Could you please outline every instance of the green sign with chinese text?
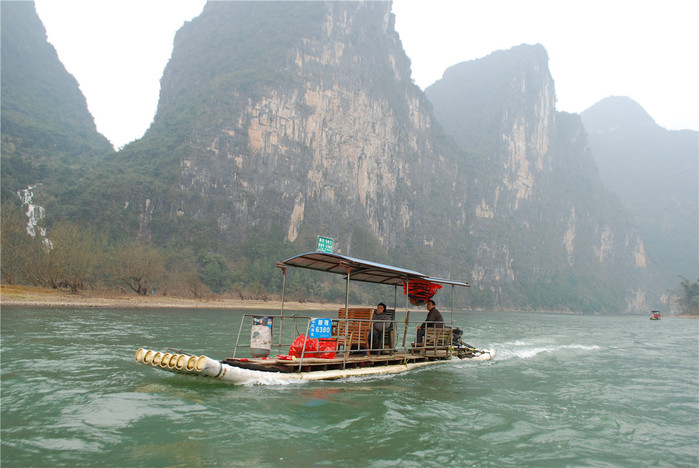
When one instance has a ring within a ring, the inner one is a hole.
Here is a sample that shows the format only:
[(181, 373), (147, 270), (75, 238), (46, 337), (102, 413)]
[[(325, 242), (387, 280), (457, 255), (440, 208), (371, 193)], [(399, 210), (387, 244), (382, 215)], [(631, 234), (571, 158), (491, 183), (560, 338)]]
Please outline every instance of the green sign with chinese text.
[(333, 239), (321, 236), (318, 236), (317, 251), (320, 252), (329, 253), (333, 253)]

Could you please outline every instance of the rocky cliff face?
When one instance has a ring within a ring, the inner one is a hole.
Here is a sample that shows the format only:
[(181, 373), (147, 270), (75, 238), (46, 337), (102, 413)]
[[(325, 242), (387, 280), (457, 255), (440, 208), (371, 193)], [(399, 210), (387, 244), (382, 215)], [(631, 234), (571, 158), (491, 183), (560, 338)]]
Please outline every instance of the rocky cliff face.
[(389, 2), (210, 2), (199, 17), (179, 30), (170, 62), (165, 70), (157, 116), (144, 138), (121, 151), (115, 162), (151, 172), (157, 183), (130, 184), (119, 203), (138, 220), (138, 235), (163, 243), (202, 244), (233, 259), (247, 255), (251, 260), (268, 252), (270, 238), (290, 246), (296, 252), (314, 249), (317, 234), (334, 237), (337, 252), (382, 261), (438, 275), (470, 280), (475, 286), (469, 296), (472, 306), (620, 311), (645, 308), (648, 265), (642, 241), (600, 182), (578, 116), (555, 112), (555, 94), (545, 52), (541, 46), (523, 46), (451, 68), (427, 93), (434, 106), (434, 115), (424, 94), (410, 80), (410, 65), (394, 29)]
[[(585, 132), (578, 116), (555, 112), (554, 84), (548, 70), (546, 53), (542, 46), (522, 46), (506, 51), (497, 52), (480, 60), (457, 65), (446, 71), (443, 78), (425, 91), (434, 106), (435, 116), (465, 150), (483, 156), (475, 172), (480, 182), (474, 190), (475, 217), (471, 227), (474, 238), (480, 238), (472, 276), (486, 283), (494, 281), (504, 293), (517, 284), (525, 295), (550, 294), (554, 289), (586, 307), (594, 308), (599, 298), (624, 297), (617, 307), (630, 311), (645, 307), (659, 297), (646, 297), (642, 286), (651, 282), (643, 241), (625, 213), (603, 186), (588, 150)], [(480, 121), (479, 115), (491, 117)]]
[[(335, 237), (341, 253), (361, 254), (353, 243), (352, 232), (359, 225), (386, 251), (410, 242), (431, 246), (438, 239), (426, 222), (427, 215), (442, 224), (449, 222), (449, 213), (430, 213), (428, 206), (434, 197), (434, 183), (451, 188), (456, 187), (460, 172), (458, 160), (446, 144), (434, 140), (430, 111), (423, 93), (411, 83), (409, 63), (394, 29), (389, 2), (340, 2), (292, 4), (275, 4), (274, 14), (293, 19), (294, 15), (284, 11), (301, 7), (315, 20), (307, 29), (292, 36), (281, 52), (273, 82), (258, 81), (251, 84), (232, 76), (229, 80), (213, 74), (208, 82), (197, 81), (197, 87), (216, 97), (211, 108), (196, 111), (207, 115), (192, 125), (189, 152), (182, 157), (178, 185), (182, 193), (197, 193), (200, 201), (192, 203), (182, 198), (171, 205), (172, 214), (203, 216), (214, 203), (227, 206), (216, 213), (219, 231), (230, 240), (239, 240), (255, 227), (282, 226), (287, 241), (311, 247), (317, 233)], [(174, 54), (162, 81), (161, 104), (154, 129), (182, 102), (168, 91), (182, 88), (178, 82), (186, 73), (186, 64), (193, 55), (205, 54), (212, 44), (205, 42), (182, 44), (201, 35), (223, 17), (232, 32), (266, 9), (268, 5), (251, 3), (242, 6), (216, 2), (208, 4), (202, 14), (178, 34)], [(281, 24), (271, 21), (257, 31), (257, 37), (273, 34), (273, 28), (285, 27), (286, 19)], [(238, 62), (235, 53), (218, 59), (237, 63), (244, 69), (249, 62)]]
[(649, 257), (663, 270), (660, 282), (668, 289), (676, 287), (679, 274), (692, 279), (699, 271), (696, 255), (687, 255), (687, 252), (699, 252), (699, 190), (697, 182), (699, 178), (699, 138), (696, 130), (670, 131), (658, 126), (640, 105), (629, 98), (616, 96), (604, 99), (581, 114), (587, 132), (591, 150), (599, 167), (602, 180), (621, 200), (633, 216), (646, 242)]

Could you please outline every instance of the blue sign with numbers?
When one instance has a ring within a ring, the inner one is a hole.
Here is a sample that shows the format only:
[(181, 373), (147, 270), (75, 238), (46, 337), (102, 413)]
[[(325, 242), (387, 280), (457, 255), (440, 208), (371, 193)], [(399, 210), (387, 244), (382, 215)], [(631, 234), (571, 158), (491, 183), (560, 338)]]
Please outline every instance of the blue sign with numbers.
[(316, 318), (311, 321), (309, 333), (309, 338), (330, 338), (331, 336), (332, 322), (330, 318)]

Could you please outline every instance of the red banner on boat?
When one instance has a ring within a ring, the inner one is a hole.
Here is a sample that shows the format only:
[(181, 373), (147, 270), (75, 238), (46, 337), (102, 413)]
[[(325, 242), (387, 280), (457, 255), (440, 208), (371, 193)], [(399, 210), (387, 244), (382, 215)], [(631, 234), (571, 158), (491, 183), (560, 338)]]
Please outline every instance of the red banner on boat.
[(407, 294), (411, 304), (416, 306), (423, 305), (434, 296), (437, 290), (443, 288), (440, 284), (428, 282), (430, 281), (415, 279), (417, 280), (410, 280), (407, 285), (407, 292), (405, 282), (404, 285), (404, 294)]

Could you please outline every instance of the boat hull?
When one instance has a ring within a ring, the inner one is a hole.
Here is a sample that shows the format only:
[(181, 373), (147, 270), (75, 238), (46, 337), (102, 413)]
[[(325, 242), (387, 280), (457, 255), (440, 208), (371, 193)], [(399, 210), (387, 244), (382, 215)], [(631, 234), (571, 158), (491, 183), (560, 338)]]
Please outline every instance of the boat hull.
[(496, 353), (494, 349), (480, 351), (468, 357), (460, 358), (456, 357), (432, 359), (398, 364), (357, 366), (350, 368), (322, 370), (302, 370), (287, 372), (261, 370), (245, 368), (212, 359), (207, 356), (175, 355), (168, 360), (174, 362), (186, 362), (180, 369), (176, 366), (162, 365), (160, 361), (154, 363), (151, 357), (159, 353), (141, 348), (135, 353), (135, 361), (162, 370), (177, 373), (215, 379), (235, 384), (282, 384), (297, 381), (309, 381), (332, 380), (375, 375), (383, 375), (396, 374), (427, 366), (442, 364), (456, 360), (488, 361), (494, 357)]

